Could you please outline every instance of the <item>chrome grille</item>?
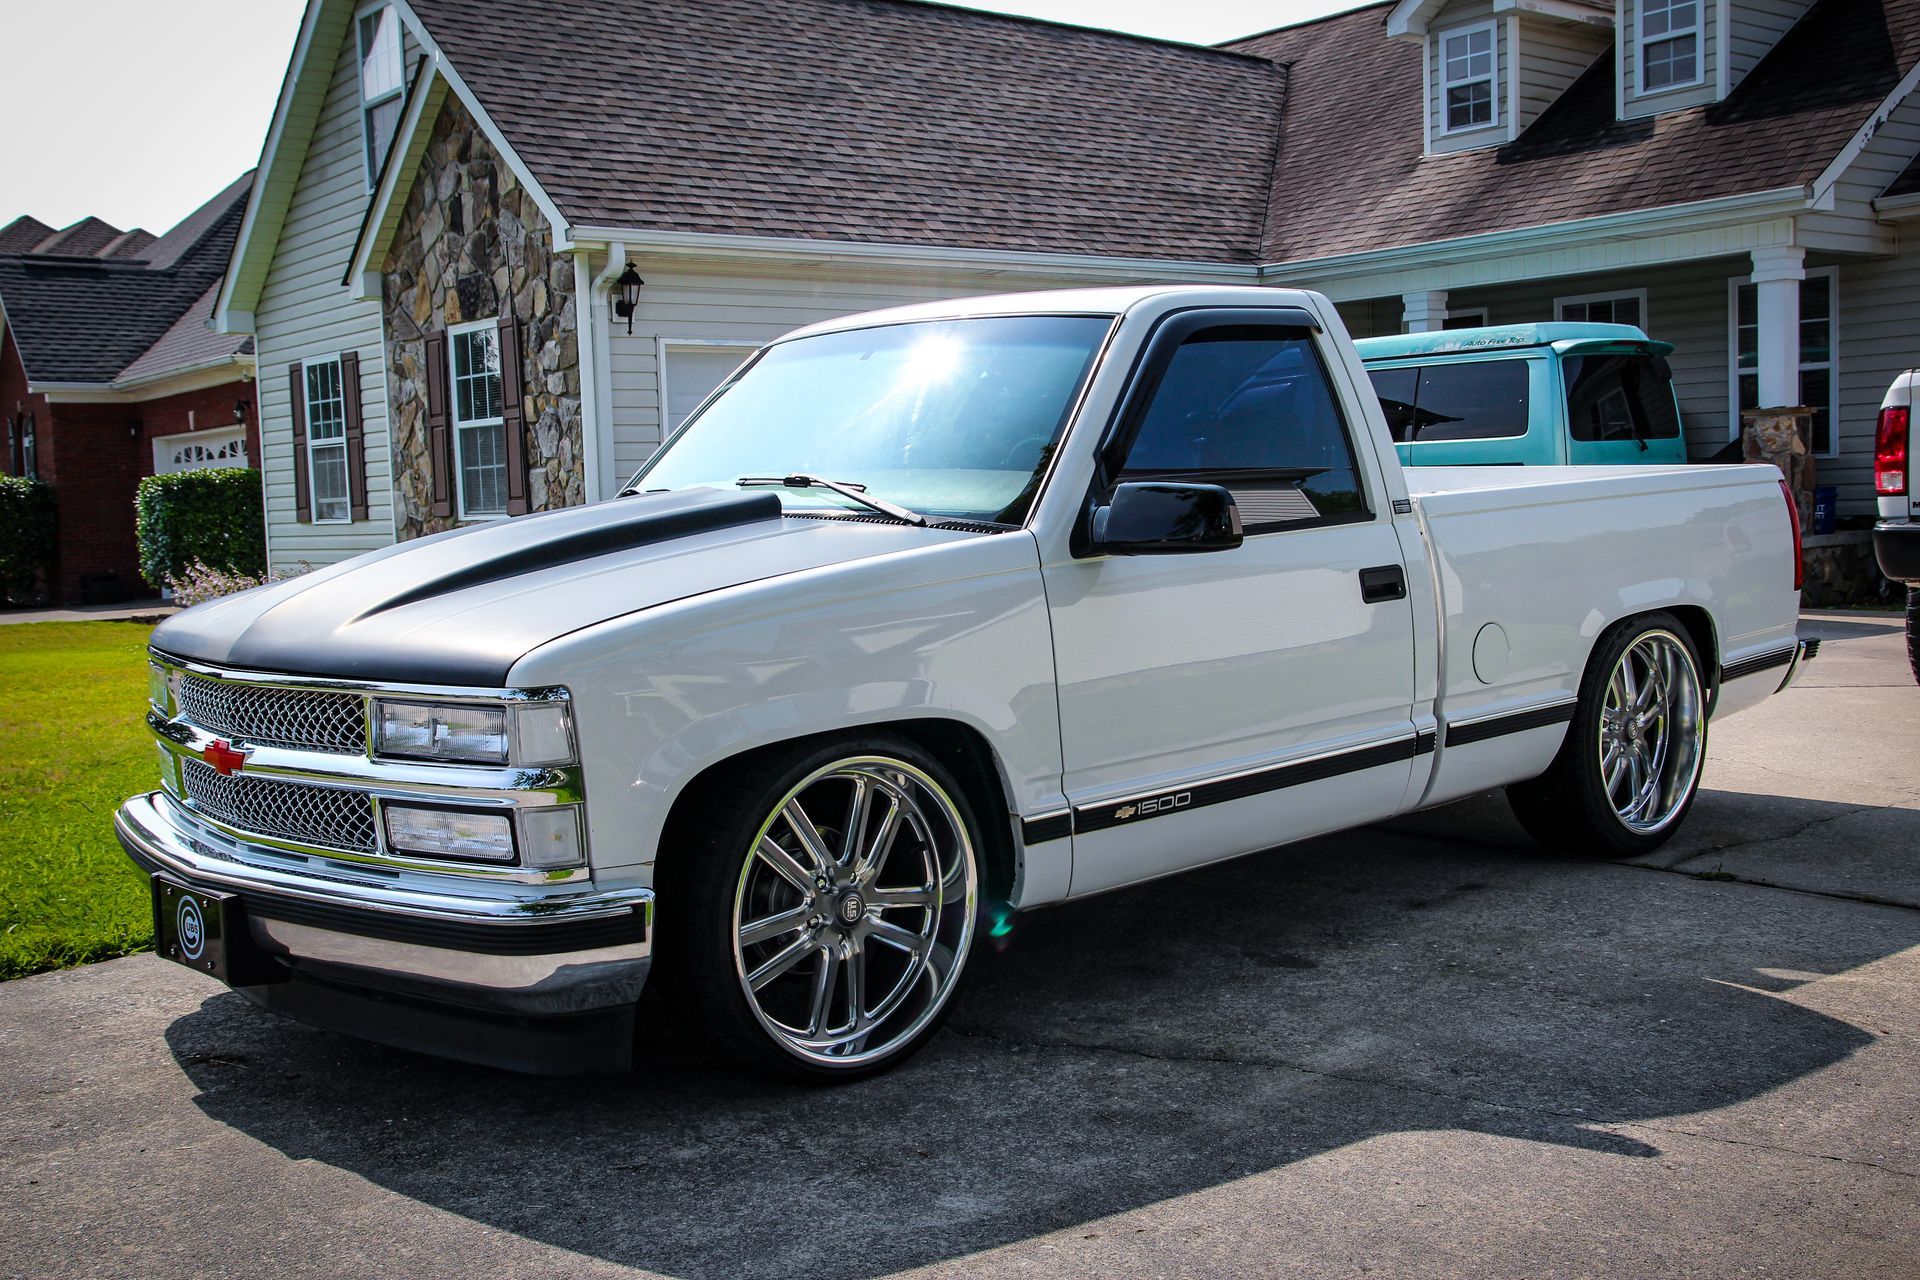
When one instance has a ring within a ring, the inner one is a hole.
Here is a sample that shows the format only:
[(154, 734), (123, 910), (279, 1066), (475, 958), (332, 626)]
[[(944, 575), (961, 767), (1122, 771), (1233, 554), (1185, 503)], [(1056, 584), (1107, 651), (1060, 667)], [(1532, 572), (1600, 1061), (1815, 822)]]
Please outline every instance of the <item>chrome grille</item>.
[(181, 679), (178, 695), (179, 709), (184, 718), (208, 731), (252, 744), (355, 754), (365, 753), (364, 701), (359, 694), (314, 690), (262, 687), (185, 674)]
[(183, 789), (193, 806), (217, 821), (235, 829), (299, 843), (369, 853), (378, 849), (372, 799), (364, 792), (240, 775), (224, 777), (202, 761), (183, 759)]

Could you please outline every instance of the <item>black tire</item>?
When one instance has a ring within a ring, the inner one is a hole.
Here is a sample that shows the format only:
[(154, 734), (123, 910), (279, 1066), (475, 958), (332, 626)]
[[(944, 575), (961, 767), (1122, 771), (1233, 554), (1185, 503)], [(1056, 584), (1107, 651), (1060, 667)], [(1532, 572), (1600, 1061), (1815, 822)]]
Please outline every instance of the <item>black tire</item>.
[(1907, 591), (1906, 630), (1907, 653), (1911, 670), (1916, 682), (1920, 684), (1920, 586), (1909, 585)]
[[(686, 843), (668, 850), (660, 874), (657, 974), (675, 1000), (704, 1027), (727, 1056), (764, 1075), (817, 1084), (853, 1081), (889, 1069), (917, 1052), (937, 1031), (950, 1010), (980, 926), (985, 901), (982, 829), (967, 791), (943, 763), (915, 743), (894, 733), (873, 732), (805, 742), (743, 757), (697, 799), (700, 825), (681, 828)], [(860, 838), (846, 838), (856, 795), (867, 794), (870, 816), (896, 785), (918, 818), (869, 817)], [(827, 855), (847, 854), (836, 870), (808, 857), (809, 843), (787, 814), (796, 806)], [(891, 844), (863, 881), (857, 846), (877, 845), (891, 831)], [(805, 918), (758, 942), (744, 938), (754, 924), (783, 924), (797, 912)], [(904, 983), (910, 988), (864, 1035), (856, 1034), (862, 1017), (898, 995)], [(925, 934), (925, 956), (917, 956), (895, 939), (907, 933)], [(788, 866), (757, 852), (764, 836), (793, 860)], [(799, 953), (755, 991), (749, 976), (765, 975), (790, 952)], [(841, 1047), (801, 1043), (847, 1036)], [(808, 810), (840, 811), (839, 825)], [(881, 1004), (870, 1002), (875, 985), (889, 988)], [(918, 871), (931, 889), (900, 880)], [(795, 871), (813, 880), (813, 889), (800, 888)]]
[[(1505, 788), (1510, 805), (1524, 829), (1546, 850), (1579, 856), (1611, 858), (1642, 856), (1663, 844), (1681, 824), (1696, 795), (1706, 750), (1705, 679), (1699, 654), (1689, 633), (1668, 613), (1653, 613), (1618, 623), (1597, 641), (1580, 686), (1576, 713), (1551, 767), (1540, 777)], [(1631, 670), (1644, 678), (1643, 657), (1672, 654), (1675, 705), (1658, 721), (1635, 727), (1643, 714), (1623, 717), (1608, 705), (1617, 667), (1631, 650), (1636, 655)], [(1649, 793), (1633, 785), (1635, 767), (1644, 763), (1646, 775), (1656, 775), (1647, 812), (1634, 814), (1631, 798)], [(1680, 753), (1670, 758), (1662, 751), (1654, 765), (1653, 724), (1664, 724), (1665, 744)], [(1626, 776), (1610, 787), (1605, 763), (1610, 758)]]

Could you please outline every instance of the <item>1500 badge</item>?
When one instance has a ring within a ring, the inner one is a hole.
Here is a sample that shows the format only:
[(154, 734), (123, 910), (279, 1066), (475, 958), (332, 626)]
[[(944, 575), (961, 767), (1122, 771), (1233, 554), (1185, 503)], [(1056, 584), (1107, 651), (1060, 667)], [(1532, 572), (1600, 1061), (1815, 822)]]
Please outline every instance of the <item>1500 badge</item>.
[(1192, 803), (1192, 792), (1187, 791), (1123, 805), (1114, 812), (1114, 820), (1123, 821), (1138, 817), (1155, 816), (1187, 807)]

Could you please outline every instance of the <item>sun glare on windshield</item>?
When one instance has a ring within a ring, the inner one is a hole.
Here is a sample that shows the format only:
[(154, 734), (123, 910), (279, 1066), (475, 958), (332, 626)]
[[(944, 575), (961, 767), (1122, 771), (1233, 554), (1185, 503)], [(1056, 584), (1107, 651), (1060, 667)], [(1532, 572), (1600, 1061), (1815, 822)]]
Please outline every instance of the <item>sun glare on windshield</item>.
[(900, 380), (902, 384), (920, 386), (945, 380), (957, 370), (965, 351), (965, 344), (952, 335), (932, 335), (923, 339), (910, 349), (902, 369)]

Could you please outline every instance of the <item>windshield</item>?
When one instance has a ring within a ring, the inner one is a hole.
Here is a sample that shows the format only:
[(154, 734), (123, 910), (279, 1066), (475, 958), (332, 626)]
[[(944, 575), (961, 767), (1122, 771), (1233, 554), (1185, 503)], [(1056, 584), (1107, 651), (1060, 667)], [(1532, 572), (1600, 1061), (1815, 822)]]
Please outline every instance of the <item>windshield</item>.
[[(1111, 317), (1011, 316), (900, 324), (825, 334), (774, 345), (729, 383), (671, 438), (628, 487), (641, 491), (732, 485), (740, 479), (809, 473), (932, 516), (1010, 523), (1022, 522), (1110, 324)], [(798, 510), (858, 509), (855, 503), (821, 488), (780, 490), (783, 503)]]

